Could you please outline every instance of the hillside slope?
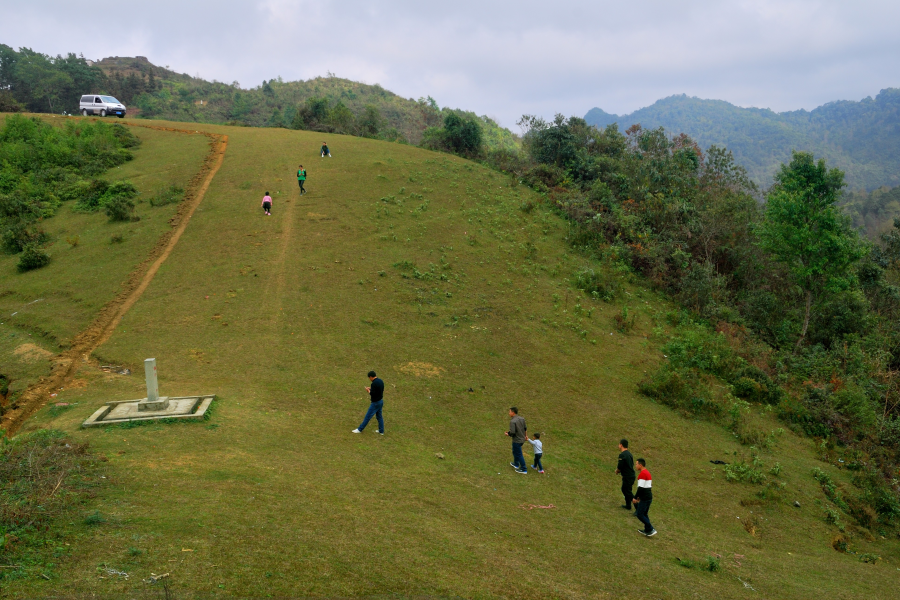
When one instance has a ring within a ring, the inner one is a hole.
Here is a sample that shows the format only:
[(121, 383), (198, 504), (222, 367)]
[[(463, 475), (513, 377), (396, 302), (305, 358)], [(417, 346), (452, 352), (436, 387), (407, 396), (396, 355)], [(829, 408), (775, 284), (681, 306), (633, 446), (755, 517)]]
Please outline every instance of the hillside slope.
[[(729, 483), (711, 460), (748, 461), (750, 452), (719, 426), (687, 419), (636, 394), (636, 383), (663, 358), (654, 348), (666, 330), (667, 302), (631, 281), (620, 298), (637, 318), (635, 331), (623, 336), (613, 324), (622, 307), (592, 300), (570, 285), (575, 270), (601, 267), (575, 254), (566, 243), (567, 225), (528, 189), (511, 186), (510, 179), (459, 158), (372, 140), (334, 136), (331, 159), (319, 159), (317, 133), (198, 125), (230, 136), (224, 163), (175, 250), (107, 343), (95, 352), (102, 362), (139, 368), (144, 357), (157, 357), (163, 394), (215, 393), (219, 397), (210, 422), (79, 431), (78, 425), (104, 401), (142, 397), (142, 377), (108, 375), (87, 361), (57, 398), (70, 406), (45, 408), (24, 428), (59, 427), (108, 457), (108, 487), (83, 511), (100, 517), (65, 519), (58, 532), (66, 542), (51, 561), (3, 583), (7, 598), (68, 594), (137, 594), (149, 589), (140, 580), (165, 571), (178, 598), (221, 596), (361, 596), (392, 593), (407, 596), (610, 598), (641, 597), (891, 598), (900, 548), (897, 539), (858, 538), (853, 549), (882, 557), (876, 566), (831, 548), (837, 529), (823, 520), (823, 492), (810, 473), (817, 466), (844, 483), (848, 475), (818, 460), (812, 442), (786, 433), (756, 458), (766, 470), (780, 462), (786, 492), (779, 502), (759, 502), (760, 485)], [(622, 509), (615, 469), (618, 439), (629, 437), (634, 455), (646, 457), (655, 480), (651, 517), (660, 534), (650, 540), (637, 534), (637, 521)], [(507, 407), (517, 404), (532, 430), (544, 433), (546, 475), (516, 475), (510, 468)], [(367, 406), (365, 372), (374, 368), (386, 382), (386, 435), (352, 433)], [(291, 174), (301, 161), (309, 172), (308, 195), (300, 197)], [(16, 286), (16, 276), (1, 259), (0, 291)], [(258, 203), (266, 190), (275, 198), (273, 217), (264, 217)], [(131, 575), (97, 577), (100, 565)], [(779, 427), (765, 412), (758, 413), (762, 427)]]
[[(13, 110), (16, 103), (33, 112), (78, 114), (78, 100), (83, 93), (109, 93), (128, 105), (128, 117), (163, 118), (185, 121), (268, 127), (298, 127), (293, 118), (309, 99), (325, 99), (332, 109), (339, 106), (342, 112), (349, 111), (351, 121), (363, 117), (368, 106), (377, 110), (383, 138), (419, 144), (426, 128), (440, 125), (449, 107), (440, 108), (432, 98), (406, 99), (375, 84), (371, 85), (339, 78), (332, 75), (301, 81), (284, 82), (279, 76), (252, 88), (242, 88), (239, 82), (226, 83), (206, 80), (153, 64), (145, 57), (108, 57), (98, 61), (91, 61), (73, 54), (54, 57), (25, 48), (17, 50), (0, 43), (0, 110)], [(466, 111), (460, 111), (478, 120), (484, 132), (484, 142), (490, 148), (516, 148), (518, 143), (517, 137), (490, 118)], [(343, 113), (341, 127), (324, 130), (354, 133), (346, 125), (347, 115)]]
[(881, 91), (873, 100), (830, 102), (811, 111), (803, 110), (777, 113), (768, 109), (742, 108), (720, 100), (709, 100), (683, 95), (669, 97), (627, 115), (613, 115), (595, 107), (584, 116), (588, 123), (601, 126), (617, 122), (622, 130), (638, 122), (645, 128), (664, 127), (672, 133), (686, 133), (695, 139), (705, 148), (713, 144), (727, 147), (758, 183), (768, 185), (778, 166), (789, 161), (792, 150), (810, 151), (845, 171), (850, 189), (872, 189), (900, 184), (900, 89), (889, 88)]

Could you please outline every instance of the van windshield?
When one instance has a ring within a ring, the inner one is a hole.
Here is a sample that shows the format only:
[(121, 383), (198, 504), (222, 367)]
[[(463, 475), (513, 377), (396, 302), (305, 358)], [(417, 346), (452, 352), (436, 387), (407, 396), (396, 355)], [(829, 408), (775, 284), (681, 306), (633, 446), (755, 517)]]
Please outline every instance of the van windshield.
[(106, 103), (113, 103), (117, 104), (121, 103), (115, 98), (110, 96), (101, 96), (101, 99)]

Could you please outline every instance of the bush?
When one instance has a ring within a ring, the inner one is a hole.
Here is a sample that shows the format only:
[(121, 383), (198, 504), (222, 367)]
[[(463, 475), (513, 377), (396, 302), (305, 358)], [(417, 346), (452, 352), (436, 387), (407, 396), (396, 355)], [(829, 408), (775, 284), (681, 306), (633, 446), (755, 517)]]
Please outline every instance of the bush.
[(692, 415), (710, 416), (718, 416), (721, 412), (721, 407), (713, 401), (709, 385), (696, 369), (677, 369), (670, 366), (664, 366), (638, 384), (639, 391), (646, 396), (657, 400), (666, 405)]
[(121, 196), (116, 196), (106, 201), (104, 208), (105, 213), (109, 217), (111, 221), (129, 221), (132, 219), (135, 205), (131, 199)]
[(18, 272), (24, 272), (40, 268), (45, 266), (50, 262), (51, 256), (37, 244), (32, 243), (27, 245), (22, 252), (17, 266)]
[(109, 183), (103, 180), (94, 179), (90, 181), (82, 181), (71, 190), (71, 195), (77, 199), (75, 210), (82, 212), (93, 212), (99, 210), (101, 204), (101, 200), (107, 192), (109, 188)]
[(45, 243), (49, 237), (42, 231), (28, 226), (23, 223), (18, 223), (7, 227), (2, 234), (2, 242), (3, 250), (11, 254), (17, 254), (25, 249), (28, 245), (39, 245)]

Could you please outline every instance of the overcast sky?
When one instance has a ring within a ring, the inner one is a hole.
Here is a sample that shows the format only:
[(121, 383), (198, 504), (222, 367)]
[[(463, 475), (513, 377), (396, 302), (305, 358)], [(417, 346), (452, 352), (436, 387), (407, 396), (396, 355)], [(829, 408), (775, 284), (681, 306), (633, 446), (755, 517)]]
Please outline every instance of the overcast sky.
[(89, 58), (142, 55), (172, 70), (252, 87), (279, 75), (285, 80), (307, 79), (328, 73), (385, 87), (405, 97), (433, 96), (441, 106), (466, 109), (491, 116), (510, 128), (524, 112), (549, 117), (558, 112), (581, 116), (594, 105), (617, 114), (629, 113), (663, 97), (680, 93), (780, 111), (814, 107), (836, 99), (859, 100), (887, 87), (900, 87), (900, 0), (701, 0), (533, 1), (529, 0), (430, 2), (406, 0), (166, 0), (95, 3), (72, 0), (0, 0), (0, 43), (50, 54), (74, 52)]

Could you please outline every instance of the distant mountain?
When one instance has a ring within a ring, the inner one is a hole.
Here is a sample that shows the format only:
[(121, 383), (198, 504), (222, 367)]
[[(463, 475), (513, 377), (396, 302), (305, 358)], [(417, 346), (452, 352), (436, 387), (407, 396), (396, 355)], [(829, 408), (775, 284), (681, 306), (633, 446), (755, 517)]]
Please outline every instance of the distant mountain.
[(595, 107), (584, 116), (588, 123), (603, 127), (616, 122), (623, 131), (635, 123), (645, 128), (663, 127), (670, 133), (687, 133), (705, 148), (714, 144), (727, 147), (747, 169), (754, 180), (764, 186), (771, 183), (773, 174), (781, 163), (789, 161), (792, 149), (810, 151), (845, 171), (850, 190), (872, 190), (885, 186), (894, 187), (900, 184), (900, 89), (888, 88), (880, 92), (874, 100), (870, 97), (860, 101), (839, 101), (826, 104), (811, 111), (802, 110), (778, 113), (768, 109), (741, 108), (721, 100), (706, 100), (684, 95), (668, 97), (628, 115), (614, 115)]

